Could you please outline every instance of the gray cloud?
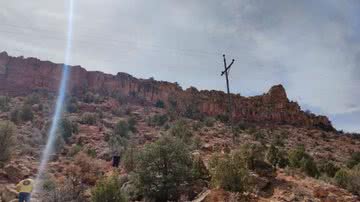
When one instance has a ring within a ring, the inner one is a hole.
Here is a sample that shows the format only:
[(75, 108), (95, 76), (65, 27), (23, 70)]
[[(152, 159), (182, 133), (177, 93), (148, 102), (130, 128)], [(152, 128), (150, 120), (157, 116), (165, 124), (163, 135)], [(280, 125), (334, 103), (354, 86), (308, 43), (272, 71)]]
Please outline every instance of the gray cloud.
[[(184, 87), (195, 86), (201, 89), (224, 89), (224, 80), (219, 76), (222, 66), (221, 54), (226, 52), (229, 58), (234, 57), (236, 61), (231, 74), (232, 90), (245, 95), (252, 95), (262, 93), (272, 85), (282, 82), (286, 87), (290, 98), (298, 101), (304, 106), (316, 112), (330, 115), (337, 126), (352, 130), (360, 127), (360, 92), (357, 88), (360, 84), (360, 26), (359, 17), (360, 3), (354, 0), (350, 1), (321, 0), (317, 1), (252, 0), (200, 1), (187, 0), (179, 1), (169, 1), (161, 0), (155, 1), (75, 0), (74, 37), (72, 64), (81, 64), (89, 69), (115, 73), (120, 71), (127, 72), (139, 77), (154, 77), (161, 80), (179, 81)], [(34, 56), (59, 62), (63, 62), (66, 37), (67, 6), (65, 1), (48, 1), (42, 0), (25, 2), (18, 0), (8, 1), (0, 0), (0, 46), (11, 54), (17, 55)], [(341, 121), (347, 116), (353, 121)]]

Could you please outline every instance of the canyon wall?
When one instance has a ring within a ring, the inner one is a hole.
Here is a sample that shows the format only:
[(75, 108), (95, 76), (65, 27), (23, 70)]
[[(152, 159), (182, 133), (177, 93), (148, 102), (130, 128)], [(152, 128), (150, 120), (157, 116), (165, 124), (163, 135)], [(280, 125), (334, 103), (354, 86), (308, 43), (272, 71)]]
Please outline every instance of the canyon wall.
[[(163, 82), (147, 79), (138, 79), (126, 73), (120, 73), (113, 75), (95, 71), (89, 71), (79, 66), (71, 66), (68, 88), (68, 92), (75, 94), (80, 94), (89, 91), (105, 94), (116, 94), (137, 96), (153, 103), (159, 100), (163, 100), (168, 106), (169, 100), (174, 99), (178, 103), (177, 107), (181, 108), (185, 108), (189, 105), (196, 105), (196, 109), (201, 113), (213, 116), (225, 114), (227, 110), (227, 98), (225, 93), (220, 91), (199, 91), (194, 88), (183, 90), (177, 84), (168, 82)], [(287, 97), (286, 92), (282, 85), (278, 85), (273, 87), (266, 93), (259, 96), (249, 97), (245, 97), (238, 95), (232, 95), (233, 109), (233, 116), (236, 121), (240, 121), (267, 124), (285, 124), (304, 127), (315, 127), (327, 130), (335, 130), (327, 117), (323, 116), (317, 116), (313, 114), (302, 111), (297, 103), (290, 101)], [(13, 57), (9, 56), (6, 52), (0, 53), (0, 95), (26, 95), (35, 91), (57, 92), (61, 78), (63, 64), (57, 64), (47, 61), (42, 61), (35, 58)]]

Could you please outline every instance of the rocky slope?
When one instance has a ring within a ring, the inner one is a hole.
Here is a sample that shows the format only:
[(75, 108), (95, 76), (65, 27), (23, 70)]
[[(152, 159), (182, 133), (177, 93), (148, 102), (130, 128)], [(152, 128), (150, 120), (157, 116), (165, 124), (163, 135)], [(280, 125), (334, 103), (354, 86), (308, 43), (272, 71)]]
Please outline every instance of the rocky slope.
[[(223, 115), (226, 110), (225, 93), (216, 91), (197, 91), (194, 87), (184, 90), (172, 83), (138, 79), (123, 73), (114, 76), (97, 72), (88, 72), (80, 67), (71, 67), (70, 91), (73, 95), (70, 103), (76, 105), (76, 110), (64, 111), (64, 117), (78, 127), (67, 142), (57, 142), (58, 148), (50, 163), (47, 172), (50, 178), (61, 183), (67, 179), (74, 168), (81, 170), (80, 178), (85, 185), (87, 198), (89, 191), (100, 177), (115, 172), (125, 178), (129, 174), (122, 165), (120, 171), (111, 168), (111, 152), (108, 142), (117, 123), (121, 120), (127, 121), (134, 117), (136, 121), (136, 130), (130, 136), (130, 142), (140, 149), (146, 144), (156, 141), (161, 135), (169, 132), (179, 119), (184, 120), (198, 146), (191, 154), (201, 155), (201, 159), (207, 167), (210, 157), (215, 153), (225, 153), (238, 149), (244, 145), (260, 145), (266, 150), (273, 142), (278, 142), (282, 151), (288, 152), (300, 145), (304, 145), (306, 152), (314, 158), (317, 163), (325, 160), (343, 169), (351, 154), (360, 151), (360, 140), (354, 136), (340, 134), (332, 127), (328, 118), (303, 112), (297, 103), (288, 100), (284, 88), (280, 85), (272, 87), (265, 95), (252, 97), (232, 96), (236, 106), (234, 114), (236, 124), (249, 126), (239, 130), (238, 142), (234, 144), (232, 130), (230, 126), (218, 119), (209, 116)], [(62, 65), (31, 58), (11, 57), (4, 53), (0, 53), (0, 96), (9, 95), (8, 109), (0, 112), (0, 122), (12, 120), (12, 112), (30, 104), (33, 115), (31, 120), (14, 122), (16, 144), (11, 155), (11, 160), (0, 166), (0, 202), (7, 202), (13, 200), (17, 194), (13, 187), (24, 175), (29, 174), (33, 176), (37, 173), (41, 152), (44, 147), (49, 124), (53, 113), (56, 97), (52, 95), (57, 89), (62, 69)], [(339, 187), (330, 179), (315, 179), (297, 171), (280, 169), (268, 176), (260, 176), (254, 171), (256, 190), (247, 194), (249, 201), (359, 201), (358, 197)], [(208, 182), (192, 190), (197, 197), (190, 199), (197, 202), (244, 201), (239, 194), (213, 188)], [(204, 119), (185, 118), (181, 112), (187, 111), (194, 103), (197, 110), (204, 115)], [(168, 116), (164, 123), (160, 125), (148, 123), (155, 116)], [(174, 100), (178, 103), (176, 106), (179, 113), (174, 118), (169, 108)], [(91, 123), (83, 122), (84, 114), (96, 115), (96, 120)], [(164, 108), (153, 106), (160, 99), (166, 103)], [(86, 94), (90, 91), (95, 99), (88, 99)], [(119, 94), (129, 100), (117, 99)], [(208, 124), (206, 119), (212, 120)], [(38, 99), (33, 99), (34, 94)], [(242, 124), (247, 122), (252, 124)]]
[[(83, 68), (79, 66), (72, 66), (70, 74), (68, 91), (77, 95), (89, 91), (95, 92), (107, 95), (112, 94), (120, 94), (124, 96), (130, 95), (142, 98), (151, 103), (161, 100), (167, 103), (172, 99), (176, 98), (178, 105), (177, 107), (183, 110), (190, 105), (196, 105), (195, 108), (204, 114), (213, 116), (225, 114), (227, 109), (226, 100), (226, 93), (218, 91), (198, 91), (194, 88), (190, 88), (184, 91), (177, 84), (166, 82), (162, 82), (151, 80), (137, 79), (125, 73), (119, 73), (116, 75), (105, 74), (101, 72), (87, 71)], [(253, 122), (265, 124), (288, 124), (296, 126), (315, 127), (330, 131), (334, 130), (328, 118), (324, 116), (318, 116), (302, 111), (299, 105), (295, 102), (289, 101), (283, 86), (278, 85), (271, 88), (268, 93), (260, 96), (250, 97), (245, 97), (238, 95), (232, 95), (232, 99), (234, 104), (233, 116), (237, 121)], [(0, 93), (11, 95), (24, 95), (34, 91), (38, 91), (57, 92), (62, 72), (63, 64), (57, 64), (47, 61), (42, 61), (35, 58), (13, 57), (9, 56), (5, 51), (0, 54)]]

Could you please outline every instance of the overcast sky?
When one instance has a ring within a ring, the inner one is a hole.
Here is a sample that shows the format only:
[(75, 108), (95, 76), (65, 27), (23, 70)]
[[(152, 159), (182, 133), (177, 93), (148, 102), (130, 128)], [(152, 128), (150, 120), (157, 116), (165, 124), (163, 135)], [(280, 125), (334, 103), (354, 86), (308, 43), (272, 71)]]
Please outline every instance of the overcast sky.
[[(333, 0), (302, 1), (268, 0), (181, 0), (176, 1), (164, 0), (74, 0), (73, 38), (72, 59), (69, 63), (73, 65), (79, 64), (89, 70), (97, 70), (109, 73), (126, 72), (141, 78), (154, 77), (159, 80), (177, 81), (185, 88), (192, 86), (202, 89), (225, 89), (225, 81), (220, 75), (222, 68), (222, 54), (226, 53), (229, 60), (236, 59), (231, 72), (231, 91), (247, 96), (265, 93), (273, 85), (280, 83), (284, 85), (291, 100), (298, 101), (302, 108), (329, 116), (337, 128), (349, 131), (360, 131), (360, 1), (354, 0), (343, 1)], [(0, 0), (0, 49), (14, 56), (32, 56), (60, 63), (64, 61), (67, 30), (68, 1), (30, 0)]]

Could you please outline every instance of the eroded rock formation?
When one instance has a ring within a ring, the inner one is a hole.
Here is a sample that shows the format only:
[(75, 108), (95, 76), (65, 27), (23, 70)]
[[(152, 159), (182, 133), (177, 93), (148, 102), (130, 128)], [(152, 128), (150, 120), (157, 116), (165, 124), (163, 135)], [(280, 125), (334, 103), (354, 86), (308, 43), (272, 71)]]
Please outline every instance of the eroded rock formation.
[[(87, 71), (83, 68), (79, 66), (72, 66), (69, 81), (68, 92), (79, 94), (89, 91), (105, 94), (119, 94), (127, 96), (130, 95), (140, 97), (149, 102), (155, 102), (160, 99), (169, 105), (169, 100), (174, 99), (178, 103), (177, 107), (180, 108), (195, 104), (197, 109), (202, 113), (213, 116), (225, 114), (227, 109), (226, 102), (226, 93), (219, 91), (198, 91), (194, 88), (190, 88), (184, 91), (178, 85), (173, 83), (156, 81), (148, 79), (138, 79), (126, 73), (120, 73), (113, 75), (95, 71)], [(318, 116), (304, 112), (296, 102), (289, 101), (287, 97), (286, 92), (282, 85), (272, 86), (268, 93), (259, 96), (249, 97), (245, 97), (238, 95), (232, 95), (232, 99), (234, 104), (233, 117), (238, 121), (252, 122), (266, 124), (286, 124), (305, 127), (318, 127), (327, 130), (333, 130), (331, 123), (327, 117), (323, 116)], [(0, 54), (0, 94), (19, 95), (29, 94), (34, 91), (38, 91), (57, 92), (61, 78), (63, 65), (41, 60), (35, 58), (13, 57), (9, 56), (5, 51)]]

